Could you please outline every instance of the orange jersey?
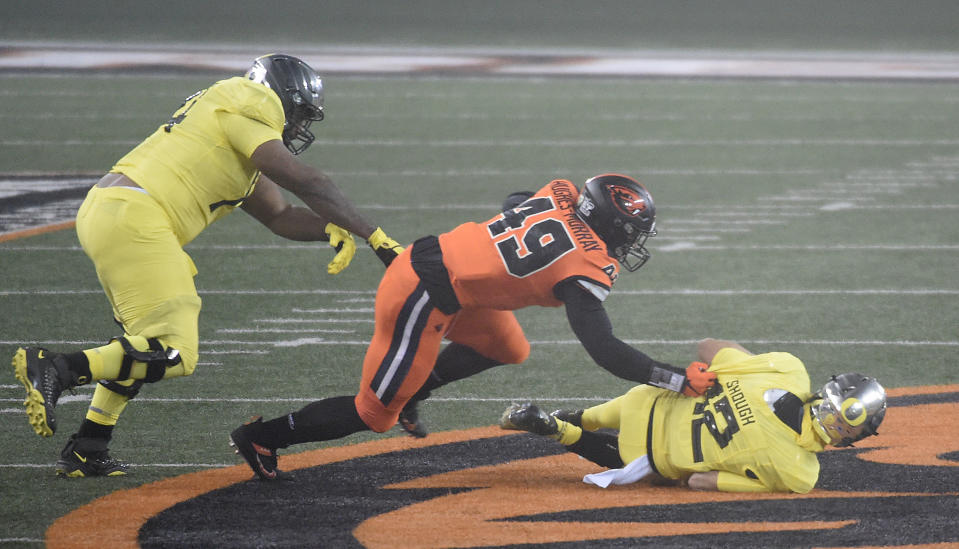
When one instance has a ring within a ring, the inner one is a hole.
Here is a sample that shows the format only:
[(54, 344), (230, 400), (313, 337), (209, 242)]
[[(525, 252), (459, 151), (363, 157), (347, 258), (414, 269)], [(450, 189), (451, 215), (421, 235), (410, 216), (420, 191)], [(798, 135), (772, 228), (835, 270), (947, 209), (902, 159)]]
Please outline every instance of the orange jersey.
[(554, 180), (519, 206), (482, 223), (466, 223), (439, 237), (444, 264), (449, 272), (452, 286), (462, 307), (481, 307), (505, 310), (514, 310), (534, 305), (556, 307), (563, 303), (554, 296), (555, 285), (567, 280), (576, 280), (603, 302), (619, 273), (619, 263), (608, 255), (606, 244), (574, 213), (579, 190), (568, 180)]

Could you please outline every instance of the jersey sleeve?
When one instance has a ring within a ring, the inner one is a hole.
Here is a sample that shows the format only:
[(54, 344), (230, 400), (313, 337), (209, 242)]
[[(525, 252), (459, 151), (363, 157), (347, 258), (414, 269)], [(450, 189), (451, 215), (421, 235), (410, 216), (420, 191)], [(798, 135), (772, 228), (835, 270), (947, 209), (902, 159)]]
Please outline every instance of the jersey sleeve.
[(711, 366), (715, 368), (720, 368), (746, 360), (754, 355), (748, 354), (732, 347), (724, 347), (715, 354), (712, 361)]
[(733, 375), (744, 375), (764, 373), (793, 375), (800, 374), (805, 377), (805, 367), (799, 359), (789, 353), (777, 352), (754, 355), (747, 354), (737, 349), (726, 347), (716, 353), (710, 366), (710, 371), (720, 374)]
[[(579, 277), (574, 279), (576, 286), (590, 294), (601, 302), (604, 302), (609, 296), (611, 289), (608, 285), (602, 284), (591, 278)], [(562, 281), (557, 284), (557, 288), (562, 284), (567, 281)]]
[(231, 145), (234, 149), (247, 158), (251, 156), (257, 147), (268, 141), (281, 139), (281, 134), (274, 129), (256, 120), (231, 112), (221, 111), (216, 114), (219, 123)]
[(771, 490), (758, 480), (754, 479), (727, 471), (719, 471), (717, 479), (717, 487), (719, 491), (728, 492), (770, 492)]

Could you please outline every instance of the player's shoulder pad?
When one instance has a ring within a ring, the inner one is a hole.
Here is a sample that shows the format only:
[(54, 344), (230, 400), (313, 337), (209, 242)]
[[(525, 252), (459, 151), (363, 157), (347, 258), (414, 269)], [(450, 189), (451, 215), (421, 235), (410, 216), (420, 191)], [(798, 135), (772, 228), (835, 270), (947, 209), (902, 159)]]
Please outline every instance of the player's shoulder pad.
[(266, 86), (239, 76), (220, 81), (215, 85), (225, 98), (224, 108), (229, 111), (263, 123), (279, 131), (283, 130), (285, 119), (281, 102), (276, 93)]

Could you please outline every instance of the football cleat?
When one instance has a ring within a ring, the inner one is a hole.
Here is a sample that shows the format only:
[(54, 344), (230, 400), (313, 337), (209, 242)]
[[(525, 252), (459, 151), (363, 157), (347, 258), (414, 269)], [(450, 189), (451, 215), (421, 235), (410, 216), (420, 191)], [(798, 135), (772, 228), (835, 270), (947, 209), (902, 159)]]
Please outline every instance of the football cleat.
[(563, 410), (562, 409), (553, 411), (550, 415), (555, 418), (579, 427), (582, 427), (582, 417), (585, 410)]
[(514, 404), (505, 410), (500, 419), (500, 428), (508, 430), (520, 430), (530, 432), (539, 435), (552, 435), (558, 433), (558, 426), (555, 418), (547, 414), (535, 405), (530, 403), (523, 404)]
[(292, 476), (278, 469), (278, 457), (275, 449), (269, 448), (253, 442), (253, 431), (262, 425), (262, 417), (256, 416), (250, 421), (234, 430), (230, 436), (230, 446), (234, 448), (236, 453), (242, 456), (258, 478), (265, 481), (284, 480), (291, 480)]
[(75, 433), (69, 439), (56, 464), (56, 473), (57, 477), (74, 478), (101, 476), (123, 476), (127, 474), (129, 469), (128, 465), (110, 456), (106, 446), (106, 440), (96, 439), (78, 438)]
[(29, 348), (18, 348), (12, 360), (16, 378), (23, 384), (27, 394), (24, 403), (29, 422), (37, 434), (43, 437), (50, 437), (55, 433), (57, 425), (54, 411), (59, 398), (64, 389), (73, 387), (64, 380), (72, 377), (62, 356), (42, 348)]
[(409, 435), (415, 438), (424, 438), (428, 435), (428, 431), (423, 423), (419, 420), (418, 416), (417, 401), (410, 401), (399, 414), (398, 421), (398, 425)]

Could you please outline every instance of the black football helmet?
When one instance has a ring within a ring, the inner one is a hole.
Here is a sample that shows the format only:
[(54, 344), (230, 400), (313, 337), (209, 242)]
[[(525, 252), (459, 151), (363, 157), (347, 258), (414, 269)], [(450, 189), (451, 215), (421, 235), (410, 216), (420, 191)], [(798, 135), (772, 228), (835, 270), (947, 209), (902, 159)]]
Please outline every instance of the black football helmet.
[(632, 178), (617, 174), (601, 174), (586, 181), (576, 204), (576, 214), (607, 244), (609, 256), (616, 258), (629, 272), (637, 270), (649, 259), (650, 254), (644, 247), (646, 240), (655, 234), (655, 207), (652, 197), (644, 186)]
[(310, 123), (324, 119), (323, 106), (323, 87), (321, 79), (311, 67), (296, 57), (282, 54), (271, 54), (257, 58), (245, 76), (249, 79), (263, 84), (276, 92), (281, 101), (284, 112), (285, 122), (282, 138), (285, 146), (295, 155), (302, 153), (316, 138), (309, 130)]

